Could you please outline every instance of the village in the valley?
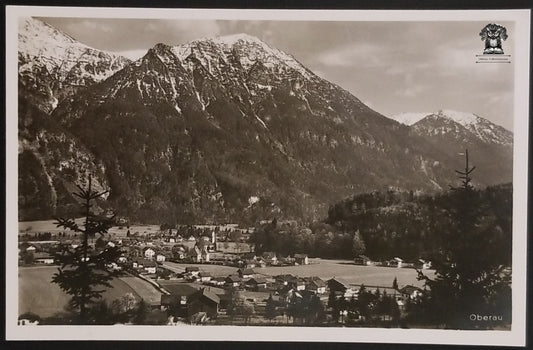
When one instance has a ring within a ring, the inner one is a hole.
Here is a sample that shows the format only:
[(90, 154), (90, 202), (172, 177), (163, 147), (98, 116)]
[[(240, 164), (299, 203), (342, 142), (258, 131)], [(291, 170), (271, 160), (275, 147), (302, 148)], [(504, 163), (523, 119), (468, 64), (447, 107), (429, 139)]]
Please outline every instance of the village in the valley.
[[(111, 323), (131, 323), (176, 325), (183, 324), (256, 325), (336, 325), (357, 326), (363, 324), (385, 325), (391, 322), (397, 323), (408, 311), (410, 305), (424, 295), (423, 282), (417, 280), (417, 271), (433, 272), (429, 261), (420, 260), (407, 262), (396, 256), (386, 261), (372, 261), (364, 255), (354, 256), (353, 260), (330, 260), (311, 257), (305, 252), (284, 256), (271, 252), (254, 253), (254, 246), (249, 240), (255, 228), (242, 228), (236, 224), (183, 226), (176, 228), (157, 226), (136, 226), (121, 222), (111, 229), (108, 235), (90, 239), (89, 244), (95, 253), (111, 247), (120, 247), (121, 255), (117, 262), (107, 265), (108, 270), (119, 271), (119, 275), (111, 283), (100, 302), (117, 316)], [(64, 323), (69, 297), (50, 281), (58, 267), (53, 255), (66, 246), (73, 248), (81, 244), (81, 236), (55, 228), (48, 221), (50, 232), (37, 232), (31, 222), (20, 224), (19, 256), (20, 310), (19, 324), (52, 323)], [(277, 222), (276, 225), (291, 225), (291, 222)]]

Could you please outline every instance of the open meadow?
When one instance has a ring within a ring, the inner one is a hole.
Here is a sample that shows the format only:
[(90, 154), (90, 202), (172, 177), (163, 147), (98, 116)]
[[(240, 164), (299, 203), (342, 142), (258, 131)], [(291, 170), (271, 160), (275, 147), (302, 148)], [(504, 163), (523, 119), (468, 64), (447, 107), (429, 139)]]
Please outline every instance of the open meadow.
[[(391, 287), (394, 279), (396, 277), (400, 288), (406, 285), (411, 285), (421, 287), (423, 286), (423, 282), (417, 280), (417, 274), (416, 269), (373, 266), (369, 266), (355, 265), (352, 261), (344, 260), (310, 259), (310, 264), (308, 265), (278, 267), (272, 266), (261, 268), (253, 268), (256, 273), (272, 276), (282, 274), (292, 274), (298, 276), (317, 276), (325, 280), (334, 277), (342, 279), (351, 284), (357, 285), (364, 284), (368, 286), (378, 286)], [(434, 272), (425, 270), (428, 275), (433, 276)]]
[[(49, 232), (53, 234), (65, 232), (71, 232), (62, 228), (58, 228), (55, 224), (55, 220), (40, 220), (38, 221), (23, 221), (19, 222), (19, 234), (38, 233)], [(131, 234), (143, 235), (157, 232), (161, 229), (159, 225), (130, 225), (129, 229)], [(125, 225), (123, 226), (114, 226), (109, 229), (108, 233), (110, 236), (121, 237), (126, 237), (128, 229)], [(78, 217), (75, 221), (82, 226), (83, 223), (83, 219)]]
[[(283, 274), (290, 274), (301, 277), (317, 276), (325, 280), (335, 277), (342, 279), (351, 284), (357, 285), (364, 284), (368, 286), (376, 286), (391, 287), (394, 279), (396, 276), (400, 288), (406, 285), (411, 285), (423, 287), (423, 282), (417, 280), (417, 274), (416, 270), (409, 268), (401, 268), (355, 265), (352, 261), (346, 260), (310, 259), (310, 265), (288, 266), (279, 267), (273, 266), (261, 268), (254, 268), (255, 273), (260, 275), (271, 276)], [(209, 272), (214, 276), (224, 276), (237, 273), (238, 268), (227, 266), (204, 264), (185, 264), (169, 262), (165, 262), (165, 266), (176, 272), (184, 272), (187, 266), (198, 266), (201, 271)], [(430, 270), (424, 270), (430, 276), (434, 276), (434, 271)]]
[[(57, 266), (37, 266), (35, 267), (23, 267), (19, 268), (19, 314), (26, 312), (31, 312), (43, 317), (49, 317), (64, 310), (69, 300), (69, 296), (59, 288), (57, 284), (51, 282), (52, 276), (57, 270)], [(147, 302), (160, 301), (160, 293), (152, 286), (148, 283), (137, 278), (127, 276), (115, 279), (111, 281), (112, 288), (108, 288), (103, 295), (103, 299), (110, 303), (128, 293), (132, 293), (137, 300), (144, 298)]]

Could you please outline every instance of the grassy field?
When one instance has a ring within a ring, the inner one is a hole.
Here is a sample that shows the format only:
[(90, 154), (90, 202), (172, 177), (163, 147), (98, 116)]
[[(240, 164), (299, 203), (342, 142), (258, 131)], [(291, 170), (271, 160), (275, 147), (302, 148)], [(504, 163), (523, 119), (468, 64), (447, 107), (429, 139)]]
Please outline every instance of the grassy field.
[[(57, 233), (65, 231), (63, 228), (59, 228), (54, 224), (55, 220), (43, 220), (39, 221), (29, 221), (19, 222), (19, 234), (29, 233), (46, 232)], [(77, 224), (82, 224), (82, 219), (76, 219)]]
[[(325, 280), (335, 277), (340, 278), (351, 284), (364, 284), (368, 286), (381, 286), (390, 287), (395, 277), (397, 278), (399, 286), (412, 285), (422, 287), (423, 283), (417, 280), (417, 272), (413, 269), (354, 265), (351, 261), (335, 260), (310, 259), (311, 264), (307, 265), (277, 267), (271, 266), (263, 268), (254, 268), (255, 273), (267, 276), (273, 276), (283, 274), (291, 274), (301, 277), (317, 276)], [(234, 267), (203, 264), (183, 264), (168, 262), (164, 264), (176, 272), (183, 272), (187, 266), (198, 266), (201, 271), (209, 272), (214, 276), (224, 276), (237, 273), (238, 268)], [(428, 275), (433, 276), (433, 271), (425, 271)]]
[[(415, 269), (355, 265), (350, 261), (334, 260), (310, 259), (310, 265), (278, 267), (255, 268), (254, 271), (265, 275), (291, 274), (299, 276), (317, 276), (323, 279), (329, 279), (333, 277), (340, 278), (351, 284), (364, 284), (368, 286), (381, 286), (390, 287), (395, 277), (397, 278), (399, 287), (407, 285), (412, 285), (422, 287), (424, 283), (417, 280), (417, 273)], [(428, 274), (433, 275), (433, 271), (427, 271)]]
[[(31, 233), (46, 232), (57, 233), (67, 231), (62, 228), (59, 228), (54, 224), (55, 220), (43, 220), (39, 221), (27, 221), (19, 222), (19, 234)], [(159, 231), (159, 225), (131, 225), (129, 229), (131, 234), (137, 233), (141, 235), (145, 234), (154, 233)], [(110, 235), (118, 237), (125, 237), (128, 230), (126, 226), (113, 226), (108, 232)], [(83, 224), (83, 219), (80, 218), (75, 220), (79, 224)]]
[(162, 293), (156, 288), (151, 284), (137, 277), (131, 276), (120, 277), (120, 280), (126, 283), (132, 289), (149, 304), (159, 304), (161, 300)]
[(185, 264), (170, 262), (164, 262), (164, 266), (175, 272), (179, 273), (184, 272), (186, 267), (191, 266), (195, 266), (199, 267), (200, 271), (210, 272), (213, 277), (222, 276), (227, 276), (231, 274), (237, 274), (238, 267), (223, 266), (219, 265), (201, 264)]
[[(32, 312), (37, 314), (42, 317), (49, 317), (59, 312), (63, 311), (69, 300), (69, 296), (60, 289), (57, 284), (51, 282), (52, 276), (58, 269), (54, 266), (40, 266), (38, 267), (29, 267), (19, 268), (19, 314), (26, 312)], [(140, 293), (144, 298), (148, 295), (153, 295), (153, 292), (147, 293), (146, 286), (140, 287), (143, 285), (134, 283), (127, 277), (123, 277), (127, 280), (115, 279), (111, 282), (112, 288), (107, 289), (103, 294), (103, 298), (109, 303), (127, 293), (132, 293), (140, 301)], [(132, 286), (139, 287), (138, 293)]]

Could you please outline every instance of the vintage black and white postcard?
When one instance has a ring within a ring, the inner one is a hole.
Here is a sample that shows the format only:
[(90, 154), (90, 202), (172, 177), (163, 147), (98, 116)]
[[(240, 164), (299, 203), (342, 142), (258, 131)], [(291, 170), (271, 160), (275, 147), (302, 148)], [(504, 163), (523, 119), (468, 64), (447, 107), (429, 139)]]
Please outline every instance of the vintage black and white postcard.
[(450, 11), (347, 11), (8, 7), (6, 11), (7, 113), (6, 339), (220, 340), (427, 343), (442, 344), (525, 345), (526, 255), (530, 10)]

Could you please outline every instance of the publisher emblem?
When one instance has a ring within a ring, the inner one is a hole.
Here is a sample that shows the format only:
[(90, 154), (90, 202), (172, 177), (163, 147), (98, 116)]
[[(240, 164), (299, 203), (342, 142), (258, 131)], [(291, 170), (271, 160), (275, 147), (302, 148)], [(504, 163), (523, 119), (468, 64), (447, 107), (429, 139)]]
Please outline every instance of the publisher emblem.
[(481, 39), (485, 44), (485, 48), (483, 51), (483, 55), (476, 55), (477, 59), (476, 63), (510, 63), (510, 55), (505, 55), (502, 46), (502, 41), (504, 41), (508, 38), (507, 31), (505, 27), (499, 24), (494, 23), (490, 23), (485, 26), (478, 35), (482, 38)]
[(483, 28), (479, 34), (481, 38), (485, 43), (485, 48), (482, 54), (503, 54), (504, 52), (502, 48), (502, 41), (506, 40), (508, 36), (507, 33), (506, 28), (498, 24), (492, 23), (487, 25)]

